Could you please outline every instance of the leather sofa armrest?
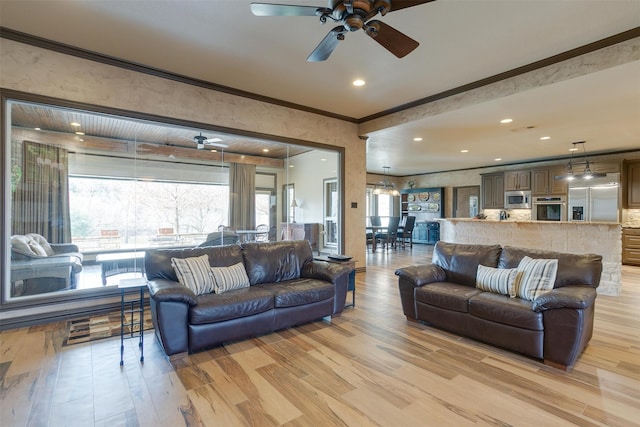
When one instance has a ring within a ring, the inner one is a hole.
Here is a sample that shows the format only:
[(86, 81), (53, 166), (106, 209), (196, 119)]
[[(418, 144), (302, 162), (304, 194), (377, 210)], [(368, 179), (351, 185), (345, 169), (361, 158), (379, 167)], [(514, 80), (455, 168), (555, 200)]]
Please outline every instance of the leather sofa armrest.
[(315, 260), (305, 264), (301, 272), (301, 277), (324, 280), (335, 284), (340, 277), (351, 272), (351, 267), (344, 265), (322, 261), (315, 261)]
[(429, 283), (446, 281), (446, 274), (443, 268), (434, 264), (428, 264), (424, 265), (413, 265), (395, 270), (395, 274), (415, 287), (419, 287)]
[(579, 309), (585, 309), (594, 304), (596, 296), (596, 288), (589, 286), (565, 286), (567, 287), (556, 288), (548, 292), (541, 295), (533, 301), (532, 308), (535, 312), (539, 312), (552, 309), (566, 308)]
[(177, 282), (165, 279), (156, 279), (148, 282), (148, 286), (150, 295), (155, 301), (160, 302), (170, 301), (177, 302), (182, 302), (193, 306), (197, 305), (197, 298), (193, 291)]

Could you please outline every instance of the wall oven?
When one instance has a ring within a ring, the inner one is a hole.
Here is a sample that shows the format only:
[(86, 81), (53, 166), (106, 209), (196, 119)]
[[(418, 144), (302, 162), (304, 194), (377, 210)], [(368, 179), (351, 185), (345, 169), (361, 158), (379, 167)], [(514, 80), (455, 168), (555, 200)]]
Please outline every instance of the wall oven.
[(532, 220), (537, 221), (567, 221), (567, 216), (566, 212), (567, 204), (566, 196), (544, 196), (542, 197), (534, 197), (532, 211)]
[(531, 209), (531, 191), (506, 191), (504, 194), (504, 209)]

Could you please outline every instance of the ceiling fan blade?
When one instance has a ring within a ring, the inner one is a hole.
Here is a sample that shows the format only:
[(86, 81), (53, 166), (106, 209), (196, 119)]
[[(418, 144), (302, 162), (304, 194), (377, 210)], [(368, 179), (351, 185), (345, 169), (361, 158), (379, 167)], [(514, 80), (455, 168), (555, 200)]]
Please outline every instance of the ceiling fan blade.
[(391, 9), (390, 12), (411, 7), (421, 5), (434, 1), (436, 0), (393, 0), (391, 5)]
[(259, 16), (316, 16), (319, 10), (321, 12), (327, 8), (313, 6), (288, 5), (265, 3), (251, 3), (250, 7), (254, 15)]
[(317, 62), (326, 60), (331, 54), (337, 46), (340, 41), (344, 39), (344, 34), (347, 30), (342, 26), (337, 26), (330, 31), (314, 50), (310, 54), (307, 59), (308, 62)]
[(398, 58), (402, 58), (411, 52), (419, 46), (419, 43), (401, 32), (383, 22), (376, 20), (366, 23), (365, 31), (368, 35)]
[(226, 144), (215, 142), (208, 140), (203, 142), (205, 145), (217, 147), (222, 148), (228, 148), (228, 145)]

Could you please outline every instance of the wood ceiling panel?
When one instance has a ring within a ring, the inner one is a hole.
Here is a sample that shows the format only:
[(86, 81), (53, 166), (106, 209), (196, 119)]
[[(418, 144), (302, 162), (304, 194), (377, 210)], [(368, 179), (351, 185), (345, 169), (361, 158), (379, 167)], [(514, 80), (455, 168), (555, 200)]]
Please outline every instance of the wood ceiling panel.
[[(220, 138), (228, 147), (224, 149), (226, 160), (231, 161), (232, 156), (240, 160), (242, 155), (247, 156), (256, 164), (280, 164), (288, 157), (311, 151), (306, 147), (275, 142), (205, 130), (196, 130), (188, 128), (120, 118), (101, 114), (85, 113), (75, 110), (32, 104), (14, 103), (11, 110), (11, 119), (14, 132), (19, 130), (28, 131), (29, 139), (45, 141), (34, 133), (36, 128), (40, 128), (42, 132), (46, 132), (49, 141), (55, 140), (57, 144), (63, 144), (69, 147), (73, 146), (82, 151), (83, 148), (114, 151), (114, 147), (119, 147), (115, 151), (133, 153), (133, 144), (147, 143), (155, 147), (156, 152), (167, 152), (171, 149), (160, 150), (160, 146), (195, 151), (185, 157), (190, 158), (206, 159), (211, 156), (202, 153), (216, 147), (207, 147), (203, 150), (196, 150), (193, 137), (201, 133), (208, 138)], [(79, 127), (71, 126), (72, 122), (80, 123)], [(123, 149), (122, 144), (130, 145), (129, 149)], [(75, 135), (77, 131), (84, 132), (81, 136)], [(112, 144), (106, 143), (105, 140), (112, 140)], [(178, 149), (177, 153), (187, 153)], [(241, 163), (249, 162), (244, 159)]]

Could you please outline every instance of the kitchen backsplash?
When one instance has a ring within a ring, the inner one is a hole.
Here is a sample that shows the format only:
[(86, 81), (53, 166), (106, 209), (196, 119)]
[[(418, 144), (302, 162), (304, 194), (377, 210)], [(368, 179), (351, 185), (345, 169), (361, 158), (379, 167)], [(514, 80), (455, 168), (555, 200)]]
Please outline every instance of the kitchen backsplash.
[(622, 225), (629, 227), (640, 227), (640, 209), (623, 209), (622, 214)]

